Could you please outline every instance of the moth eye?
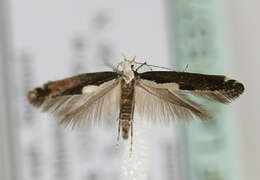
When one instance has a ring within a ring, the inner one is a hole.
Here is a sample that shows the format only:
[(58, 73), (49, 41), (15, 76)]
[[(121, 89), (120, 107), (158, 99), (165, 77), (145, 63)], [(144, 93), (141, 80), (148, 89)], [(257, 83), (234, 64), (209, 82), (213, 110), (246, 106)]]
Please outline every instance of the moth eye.
[(135, 68), (134, 67), (134, 65), (131, 65), (131, 69)]

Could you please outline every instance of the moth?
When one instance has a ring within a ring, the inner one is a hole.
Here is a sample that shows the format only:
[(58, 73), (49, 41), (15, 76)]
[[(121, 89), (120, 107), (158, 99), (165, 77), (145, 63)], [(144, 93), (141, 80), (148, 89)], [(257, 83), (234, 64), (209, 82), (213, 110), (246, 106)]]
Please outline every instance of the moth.
[(122, 62), (118, 64), (117, 68), (112, 71), (99, 72), (82, 74), (61, 80), (49, 82), (28, 92), (27, 96), (30, 103), (35, 107), (39, 107), (44, 111), (52, 113), (57, 122), (73, 128), (81, 128), (85, 126), (100, 125), (105, 121), (114, 120), (118, 117), (118, 132), (117, 141), (119, 141), (120, 133), (125, 141), (131, 136), (131, 148), (133, 143), (133, 135), (134, 115), (135, 109), (140, 116), (155, 122), (159, 121), (168, 123), (176, 119), (190, 120), (197, 117), (203, 121), (210, 120), (210, 114), (207, 109), (200, 104), (194, 101), (193, 96), (225, 104), (230, 102), (238, 97), (244, 90), (243, 84), (235, 80), (226, 77), (222, 75), (211, 75), (195, 73), (170, 71), (148, 71), (140, 73), (137, 71), (144, 65), (150, 66), (145, 63), (136, 68), (137, 63), (134, 57), (131, 61), (125, 58)]

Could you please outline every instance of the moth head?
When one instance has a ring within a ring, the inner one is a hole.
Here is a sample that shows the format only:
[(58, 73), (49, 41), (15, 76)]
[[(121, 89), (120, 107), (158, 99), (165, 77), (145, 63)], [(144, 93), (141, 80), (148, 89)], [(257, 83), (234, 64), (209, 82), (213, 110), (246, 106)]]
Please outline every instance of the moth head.
[(118, 66), (118, 67), (121, 66), (122, 70), (122, 74), (123, 78), (126, 82), (127, 83), (128, 83), (133, 79), (135, 75), (134, 74), (134, 66), (136, 63), (135, 61), (136, 57), (135, 57), (131, 60), (127, 60), (125, 56), (123, 54), (124, 59)]
[(136, 60), (136, 56), (132, 58), (134, 59), (130, 60), (127, 60), (125, 56), (124, 57), (123, 55), (124, 59), (122, 63), (122, 70), (125, 71), (133, 71), (134, 67), (134, 66), (136, 63), (135, 58)]

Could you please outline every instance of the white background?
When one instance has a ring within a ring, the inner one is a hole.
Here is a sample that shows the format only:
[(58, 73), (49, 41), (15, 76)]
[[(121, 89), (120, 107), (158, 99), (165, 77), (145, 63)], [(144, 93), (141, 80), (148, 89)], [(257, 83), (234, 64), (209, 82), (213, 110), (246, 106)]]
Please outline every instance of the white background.
[[(12, 36), (16, 54), (19, 58), (19, 50), (26, 51), (33, 51), (33, 59), (37, 59), (32, 86), (40, 84), (46, 80), (60, 78), (70, 74), (68, 71), (64, 72), (63, 62), (68, 63), (70, 59), (73, 55), (68, 50), (70, 46), (68, 40), (75, 38), (67, 35), (73, 32), (82, 33), (94, 44), (98, 42), (115, 42), (114, 56), (116, 60), (120, 60), (120, 52), (123, 51), (130, 57), (136, 55), (140, 58), (147, 58), (156, 64), (167, 65), (168, 56), (167, 48), (165, 44), (167, 37), (165, 30), (165, 21), (159, 21), (163, 15), (163, 5), (158, 1), (109, 1), (111, 7), (102, 7), (102, 11), (108, 8), (109, 13), (113, 18), (113, 22), (108, 26), (118, 34), (111, 36), (108, 31), (107, 37), (100, 33), (97, 40), (93, 30), (81, 25), (92, 20), (80, 18), (87, 12), (93, 12), (94, 7), (105, 5), (104, 1), (95, 1), (96, 5), (92, 5), (87, 7), (82, 5), (85, 1), (64, 1), (61, 8), (61, 1), (18, 1), (13, 0), (8, 2), (11, 4), (11, 31), (9, 32)], [(240, 148), (238, 150), (243, 160), (241, 164), (243, 173), (243, 179), (255, 179), (259, 178), (260, 147), (259, 138), (259, 132), (260, 123), (258, 114), (260, 105), (259, 96), (259, 67), (260, 53), (259, 49), (260, 35), (260, 26), (259, 15), (260, 3), (257, 1), (232, 0), (223, 2), (227, 19), (229, 47), (228, 51), (231, 55), (232, 63), (229, 65), (234, 67), (233, 73), (239, 74), (239, 80), (245, 84), (246, 89), (244, 94), (237, 103), (239, 110), (237, 117), (238, 122), (236, 128), (239, 133), (238, 143)], [(86, 57), (88, 64), (96, 59), (94, 53)], [(121, 24), (120, 31), (115, 26), (117, 23)], [(104, 68), (98, 64), (96, 68), (100, 70)], [(150, 14), (158, 14), (154, 17), (150, 19)], [(90, 71), (92, 67), (87, 66), (86, 69)], [(42, 123), (46, 122), (46, 119), (38, 121)], [(0, 178), (3, 173), (1, 168), (0, 173)], [(73, 24), (67, 23), (69, 19)], [(79, 4), (75, 8), (75, 2)], [(123, 15), (127, 15), (128, 21)], [(58, 6), (59, 12), (55, 11)], [(145, 27), (143, 21), (147, 22)], [(133, 7), (138, 8), (133, 11)], [(63, 19), (64, 15), (68, 18)], [(75, 11), (79, 6), (79, 10)]]
[(242, 160), (241, 166), (244, 174), (242, 179), (259, 179), (260, 177), (259, 171), (260, 153), (260, 140), (259, 142), (260, 133), (259, 129), (260, 125), (260, 119), (259, 115), (260, 103), (259, 93), (260, 89), (260, 85), (259, 81), (260, 73), (259, 69), (260, 65), (260, 23), (259, 19), (260, 15), (260, 2), (255, 0), (251, 1), (235, 0), (228, 1), (225, 1), (225, 12), (227, 19), (227, 23), (229, 31), (228, 37), (229, 41), (229, 51), (231, 54), (232, 63), (229, 65), (236, 69), (238, 76), (245, 86), (245, 92), (241, 97), (238, 103), (239, 105), (239, 110), (237, 116), (238, 123), (236, 128), (239, 136), (238, 138), (239, 150)]

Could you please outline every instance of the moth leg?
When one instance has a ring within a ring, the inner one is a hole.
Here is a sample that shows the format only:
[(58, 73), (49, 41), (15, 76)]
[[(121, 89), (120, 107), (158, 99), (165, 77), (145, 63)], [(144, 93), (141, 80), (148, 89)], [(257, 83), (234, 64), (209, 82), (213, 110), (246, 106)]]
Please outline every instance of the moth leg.
[(131, 140), (130, 144), (131, 143), (130, 147), (130, 151), (132, 154), (133, 148), (133, 120), (130, 121), (131, 133), (131, 139), (130, 142)]
[(121, 126), (121, 122), (119, 118), (118, 120), (118, 130), (117, 141), (116, 146), (117, 150), (119, 146), (120, 134)]

